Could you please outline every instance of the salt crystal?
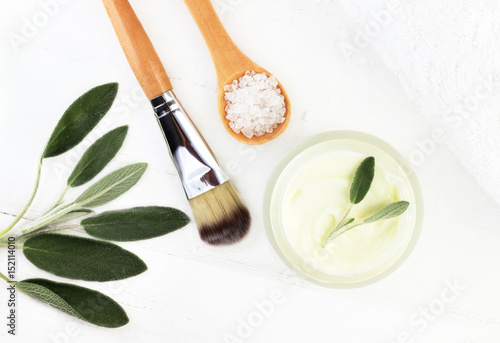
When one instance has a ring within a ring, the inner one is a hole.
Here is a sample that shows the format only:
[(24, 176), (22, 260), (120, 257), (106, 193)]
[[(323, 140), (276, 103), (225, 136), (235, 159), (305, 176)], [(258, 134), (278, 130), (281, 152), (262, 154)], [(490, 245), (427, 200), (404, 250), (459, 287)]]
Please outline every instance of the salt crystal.
[(264, 73), (257, 74), (253, 71), (247, 71), (244, 76), (224, 87), (226, 104), (226, 118), (230, 121), (229, 126), (234, 132), (243, 134), (249, 138), (263, 136), (266, 132), (271, 133), (277, 126), (285, 121), (286, 108), (284, 98), (278, 86), (278, 82), (274, 76), (269, 77)]
[(248, 138), (252, 138), (254, 136), (254, 132), (250, 129), (249, 128), (245, 128), (240, 132), (242, 133)]

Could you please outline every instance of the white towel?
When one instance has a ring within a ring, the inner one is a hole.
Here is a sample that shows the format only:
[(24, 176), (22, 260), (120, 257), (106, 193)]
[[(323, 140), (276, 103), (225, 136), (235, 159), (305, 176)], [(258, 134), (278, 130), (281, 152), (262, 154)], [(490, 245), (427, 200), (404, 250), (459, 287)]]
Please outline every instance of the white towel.
[(400, 79), (410, 97), (419, 104), (425, 117), (433, 123), (438, 130), (443, 130), (445, 134), (444, 140), (469, 172), (473, 174), (481, 186), (500, 204), (500, 1), (495, 0), (338, 0), (353, 23), (353, 32), (340, 44), (347, 56), (363, 55), (362, 50), (371, 45), (387, 65)]

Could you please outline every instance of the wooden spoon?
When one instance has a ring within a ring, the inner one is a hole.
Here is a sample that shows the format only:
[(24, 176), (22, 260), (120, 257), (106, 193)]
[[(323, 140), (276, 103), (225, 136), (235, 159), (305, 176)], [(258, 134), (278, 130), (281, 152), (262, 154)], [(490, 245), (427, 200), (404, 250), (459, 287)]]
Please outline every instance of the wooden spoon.
[(243, 143), (255, 145), (265, 143), (277, 137), (284, 132), (290, 121), (290, 102), (283, 86), (278, 81), (278, 85), (284, 98), (286, 108), (285, 121), (279, 125), (272, 133), (266, 133), (262, 136), (249, 138), (241, 133), (238, 134), (230, 128), (225, 109), (226, 105), (224, 86), (230, 84), (235, 80), (243, 76), (246, 71), (253, 71), (257, 73), (264, 73), (268, 76), (272, 75), (254, 62), (244, 54), (239, 49), (229, 36), (219, 19), (210, 1), (211, 0), (184, 0), (200, 30), (205, 40), (211, 54), (216, 69), (218, 88), (218, 105), (220, 117), (223, 124), (228, 133), (236, 139)]

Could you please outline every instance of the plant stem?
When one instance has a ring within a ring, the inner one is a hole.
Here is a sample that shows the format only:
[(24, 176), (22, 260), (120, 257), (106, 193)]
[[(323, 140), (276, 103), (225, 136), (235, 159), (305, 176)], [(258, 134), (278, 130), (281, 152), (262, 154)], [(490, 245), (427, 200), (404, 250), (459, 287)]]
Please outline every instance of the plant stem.
[(349, 207), (344, 216), (335, 229), (334, 232), (341, 228), (345, 222), (345, 221), (347, 217), (350, 213), (352, 209), (353, 206), (352, 202)]
[(73, 203), (68, 206), (64, 206), (60, 211), (46, 217), (46, 219), (41, 218), (39, 222), (32, 226), (22, 231), (25, 234), (36, 230), (37, 229), (42, 227), (68, 213), (75, 209), (79, 208), (81, 204), (77, 204)]
[(351, 210), (352, 210), (353, 204), (351, 203), (345, 214), (341, 220), (339, 221), (337, 226), (326, 234), (323, 238), (321, 244), (323, 248), (329, 240), (331, 236), (337, 231), (344, 226), (345, 221)]
[(6, 277), (5, 275), (0, 272), (0, 278), (4, 280), (10, 284), (12, 284), (11, 280)]
[(0, 271), (0, 279), (3, 279), (4, 280), (11, 285), (15, 287), (17, 285), (15, 284), (17, 283), (13, 282), (3, 274)]
[(65, 204), (60, 204), (48, 211), (35, 221), (34, 222), (41, 220), (46, 217), (47, 217), (64, 209), (68, 207), (74, 203), (67, 203)]
[[(11, 244), (10, 243), (2, 242), (1, 244), (0, 242), (0, 246), (4, 246), (7, 247)], [(24, 248), (23, 245), (14, 245), (16, 249), (22, 249)]]
[(70, 188), (70, 186), (67, 186), (63, 191), (59, 197), (56, 201), (43, 215), (45, 215), (49, 213), (54, 209), (60, 205), (64, 197)]
[(43, 228), (36, 230), (30, 232), (20, 236), (16, 239), (20, 240), (23, 239), (23, 240), (32, 236), (48, 232), (58, 231), (77, 228), (81, 228), (83, 226), (79, 225), (76, 224), (74, 225), (58, 226)]
[[(357, 224), (356, 224), (346, 228), (344, 230), (340, 230), (337, 232), (335, 232), (331, 235), (327, 241), (332, 240), (349, 231), (354, 228), (366, 224), (362, 222)], [(325, 243), (326, 245), (326, 242)]]
[(24, 214), (25, 214), (32, 203), (36, 195), (38, 188), (40, 180), (41, 171), (43, 158), (43, 154), (39, 160), (38, 166), (37, 169), (37, 174), (35, 182), (35, 185), (30, 198), (27, 203), (23, 209), (9, 226), (1, 232), (0, 233), (0, 238), (4, 236), (20, 221)]

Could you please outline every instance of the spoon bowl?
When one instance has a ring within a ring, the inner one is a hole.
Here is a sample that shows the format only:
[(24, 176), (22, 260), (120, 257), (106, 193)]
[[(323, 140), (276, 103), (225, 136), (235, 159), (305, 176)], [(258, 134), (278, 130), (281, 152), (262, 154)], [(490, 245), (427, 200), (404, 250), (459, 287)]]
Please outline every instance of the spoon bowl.
[(243, 76), (248, 71), (253, 71), (256, 73), (265, 73), (268, 77), (273, 75), (261, 67), (244, 54), (239, 49), (229, 36), (219, 19), (210, 1), (211, 0), (184, 0), (200, 30), (210, 51), (216, 69), (218, 89), (218, 106), (220, 118), (223, 125), (226, 130), (232, 137), (245, 144), (256, 145), (265, 143), (274, 139), (283, 133), (289, 124), (291, 111), (291, 107), (289, 98), (282, 84), (278, 81), (278, 87), (284, 97), (286, 111), (285, 116), (285, 121), (277, 126), (271, 133), (266, 133), (262, 136), (249, 138), (243, 134), (234, 132), (229, 125), (230, 121), (226, 117), (226, 104), (224, 87)]
[[(244, 134), (235, 132), (229, 125), (230, 121), (226, 117), (226, 104), (224, 87), (231, 84), (234, 81), (245, 75), (247, 70), (237, 73), (226, 81), (218, 85), (218, 106), (220, 118), (223, 125), (227, 132), (234, 138), (243, 143), (251, 145), (259, 145), (270, 141), (276, 138), (284, 132), (288, 125), (290, 120), (290, 102), (287, 93), (278, 79), (278, 87), (284, 97), (286, 111), (285, 116), (285, 121), (277, 126), (271, 133), (266, 133), (260, 137), (254, 136), (251, 138), (246, 137)], [(253, 68), (247, 71), (253, 71), (257, 73), (264, 73), (268, 76), (272, 75), (264, 69), (256, 65)]]

